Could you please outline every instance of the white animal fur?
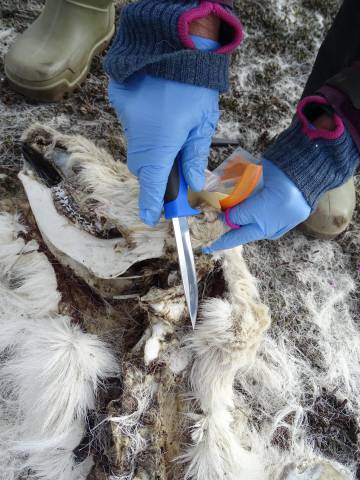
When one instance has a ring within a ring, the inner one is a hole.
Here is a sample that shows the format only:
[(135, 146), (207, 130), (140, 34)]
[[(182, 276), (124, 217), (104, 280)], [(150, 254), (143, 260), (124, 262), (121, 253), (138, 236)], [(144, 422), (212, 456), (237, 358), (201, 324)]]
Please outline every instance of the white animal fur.
[(87, 412), (94, 408), (96, 392), (106, 377), (117, 373), (117, 365), (106, 345), (95, 336), (83, 333), (77, 325), (72, 325), (69, 318), (54, 314), (59, 298), (54, 271), (44, 254), (37, 252), (34, 242), (25, 243), (17, 234), (23, 230), (16, 216), (1, 214), (0, 219), (0, 290), (2, 294), (0, 304), (0, 352), (1, 356), (0, 371), (0, 461), (1, 479), (17, 480), (30, 469), (29, 479), (60, 480), (79, 480), (85, 478), (91, 466), (91, 457), (79, 465), (75, 465), (73, 451), (84, 435)]
[(264, 332), (271, 323), (267, 308), (259, 302), (255, 281), (248, 271), (241, 254), (241, 249), (237, 249), (224, 255), (224, 275), (229, 291), (227, 299), (212, 299), (203, 303), (201, 319), (193, 335), (187, 339), (187, 344), (194, 357), (190, 375), (191, 394), (201, 409), (203, 413), (194, 417), (195, 421), (192, 433), (193, 444), (181, 458), (189, 464), (185, 478), (214, 480), (229, 479), (258, 479), (263, 473), (261, 460), (249, 451), (244, 449), (232, 426), (233, 420), (234, 403), (233, 384), (235, 375), (239, 369), (245, 370), (252, 364)]
[[(200, 480), (241, 479), (262, 479), (265, 474), (261, 460), (249, 447), (248, 442), (239, 435), (239, 429), (234, 430), (233, 425), (238, 416), (234, 416), (235, 411), (233, 383), (236, 372), (240, 369), (246, 370), (252, 363), (263, 334), (270, 322), (267, 308), (260, 303), (255, 281), (247, 270), (240, 249), (226, 254), (223, 264), (225, 278), (229, 291), (227, 300), (214, 299), (206, 301), (203, 307), (202, 318), (194, 334), (187, 338), (187, 349), (180, 348), (173, 328), (181, 322), (178, 302), (183, 300), (177, 286), (165, 291), (154, 287), (141, 301), (148, 306), (150, 326), (132, 352), (139, 352), (143, 348), (144, 367), (151, 361), (173, 365), (177, 356), (183, 357), (186, 352), (193, 355), (181, 360), (184, 365), (177, 374), (192, 362), (190, 375), (191, 391), (189, 395), (203, 411), (202, 415), (188, 414), (192, 424), (193, 445), (179, 458), (188, 465), (185, 477)], [(132, 413), (112, 418), (117, 428), (119, 445), (126, 445), (125, 449), (127, 461), (132, 467), (126, 474), (115, 476), (116, 480), (132, 479), (137, 463), (137, 456), (153, 446), (149, 445), (147, 438), (154, 433), (147, 432), (147, 428), (142, 427), (142, 418), (156, 393), (155, 405), (161, 401), (155, 389), (157, 376), (136, 369), (136, 376), (133, 368), (125, 368), (126, 398), (130, 395), (138, 399), (138, 406)], [(168, 332), (170, 340), (162, 342), (164, 332)], [(242, 418), (242, 427), (246, 431), (246, 419)], [(173, 388), (170, 383), (163, 387), (168, 390)], [(180, 416), (176, 421), (181, 422)]]
[(24, 434), (32, 436), (32, 432), (45, 432), (51, 436), (60, 435), (69, 431), (75, 419), (84, 420), (88, 411), (95, 408), (95, 395), (103, 379), (117, 371), (115, 363), (106, 347), (96, 337), (82, 332), (78, 326), (72, 325), (69, 318), (59, 316), (51, 318), (38, 319), (28, 322), (29, 327), (23, 330), (16, 347), (16, 354), (7, 361), (1, 372), (3, 381), (14, 386), (15, 394), (25, 413), (23, 424)]

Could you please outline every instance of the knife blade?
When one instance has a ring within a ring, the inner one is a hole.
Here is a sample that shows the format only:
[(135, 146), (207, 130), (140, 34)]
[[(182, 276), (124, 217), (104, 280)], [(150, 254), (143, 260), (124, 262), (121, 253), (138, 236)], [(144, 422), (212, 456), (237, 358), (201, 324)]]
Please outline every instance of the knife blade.
[(187, 217), (199, 214), (199, 212), (191, 207), (188, 200), (188, 187), (183, 174), (180, 154), (176, 158), (170, 174), (164, 200), (164, 211), (166, 219), (172, 220), (177, 248), (181, 275), (184, 288), (185, 296), (193, 329), (195, 328), (198, 308), (198, 285), (193, 252), (190, 237)]
[(195, 328), (198, 308), (198, 288), (195, 265), (192, 247), (191, 244), (188, 223), (186, 217), (176, 217), (172, 219), (176, 241), (181, 275), (183, 283), (186, 301), (188, 308), (193, 329)]

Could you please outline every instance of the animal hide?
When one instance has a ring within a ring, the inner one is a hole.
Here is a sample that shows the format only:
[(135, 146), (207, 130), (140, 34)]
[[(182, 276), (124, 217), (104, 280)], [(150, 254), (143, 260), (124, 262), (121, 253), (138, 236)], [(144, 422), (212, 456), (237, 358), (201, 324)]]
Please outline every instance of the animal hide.
[[(3, 429), (2, 469), (18, 479), (27, 467), (46, 480), (81, 478), (90, 470), (91, 456), (78, 463), (79, 443), (87, 425), (85, 446), (96, 455), (89, 478), (113, 480), (168, 480), (183, 478), (197, 480), (343, 480), (355, 478), (356, 461), (316, 443), (316, 418), (340, 414), (341, 407), (355, 425), (359, 409), (356, 395), (358, 358), (349, 353), (360, 336), (345, 302), (355, 287), (347, 274), (338, 276), (339, 294), (329, 295), (325, 286), (334, 281), (336, 266), (325, 267), (324, 258), (339, 258), (330, 242), (310, 246), (295, 235), (290, 253), (279, 240), (278, 255), (272, 257), (267, 242), (206, 257), (199, 250), (225, 230), (215, 210), (202, 204), (203, 213), (189, 222), (194, 249), (201, 309), (196, 329), (192, 332), (185, 304), (172, 231), (164, 221), (155, 229), (149, 229), (137, 221), (137, 185), (125, 166), (87, 140), (58, 133), (37, 124), (23, 136), (59, 172), (61, 183), (48, 187), (28, 163), (20, 175), (41, 234), (32, 233), (50, 258), (57, 258), (56, 276), (44, 253), (39, 253), (36, 240), (24, 240), (25, 229), (14, 216), (5, 216), (1, 250), (8, 269), (24, 263), (30, 268), (26, 277), (23, 265), (21, 282), (3, 283), (7, 291), (2, 314), (4, 328), (2, 380), (4, 387), (3, 422), (16, 417), (16, 422)], [(81, 236), (93, 245), (92, 255), (111, 246), (118, 269), (106, 278), (106, 268), (98, 279), (89, 257), (80, 257), (81, 252), (51, 236), (46, 221), (53, 226), (60, 220), (69, 239)], [(121, 389), (112, 384), (117, 366), (113, 356), (121, 349)], [(285, 284), (272, 263), (280, 258), (289, 263)], [(42, 219), (36, 201), (39, 192), (46, 194), (43, 210), (49, 217)], [(37, 278), (37, 297), (25, 288), (26, 278)], [(297, 269), (303, 258), (315, 260), (315, 266)], [(340, 314), (345, 328), (340, 332), (336, 318)], [(270, 277), (277, 288), (263, 289)], [(275, 314), (271, 327), (268, 303)], [(248, 263), (262, 283), (249, 272)], [(18, 257), (14, 264), (7, 251)], [(317, 248), (323, 257), (316, 263)], [(17, 314), (31, 307), (31, 314)], [(47, 312), (44, 297), (50, 299)], [(95, 394), (102, 383), (102, 395)], [(36, 255), (36, 263), (26, 259)], [(71, 202), (60, 201), (69, 195)], [(324, 270), (319, 278), (319, 264)]]

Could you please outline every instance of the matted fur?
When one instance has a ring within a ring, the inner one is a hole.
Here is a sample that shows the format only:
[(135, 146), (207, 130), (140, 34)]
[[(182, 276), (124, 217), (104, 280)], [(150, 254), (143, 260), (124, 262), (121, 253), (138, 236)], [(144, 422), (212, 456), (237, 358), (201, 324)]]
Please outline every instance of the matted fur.
[(25, 227), (19, 223), (18, 215), (0, 214), (0, 314), (12, 314), (17, 311), (19, 315), (39, 316), (56, 311), (60, 297), (57, 287), (56, 277), (53, 269), (45, 255), (38, 252), (38, 244), (34, 241), (26, 242), (18, 234), (27, 232)]
[[(250, 418), (257, 412), (258, 431), (251, 441), (266, 460), (269, 478), (285, 477), (286, 465), (294, 464), (306, 467), (314, 463), (330, 462), (339, 473), (337, 478), (351, 479), (356, 478), (356, 459), (344, 453), (342, 458), (333, 449), (336, 443), (327, 447), (328, 456), (341, 459), (341, 463), (329, 459), (316, 448), (318, 441), (310, 420), (317, 406), (321, 406), (329, 417), (324, 419), (319, 414), (319, 422), (331, 422), (331, 417), (343, 412), (341, 408), (331, 412), (328, 396), (347, 406), (341, 421), (345, 423), (360, 421), (360, 409), (358, 392), (360, 365), (360, 336), (357, 323), (357, 316), (351, 311), (354, 282), (349, 272), (345, 270), (343, 262), (347, 260), (335, 242), (315, 240), (310, 242), (300, 235), (292, 233), (290, 239), (277, 242), (278, 253), (274, 259), (266, 250), (266, 244), (253, 246), (247, 250), (248, 261), (257, 272), (263, 286), (272, 281), (272, 290), (263, 288), (263, 297), (278, 312), (269, 334), (265, 336), (254, 363), (245, 374), (239, 374), (236, 381), (237, 397), (241, 408)], [(281, 275), (269, 277), (274, 265), (278, 266), (279, 258), (283, 266), (277, 269)], [(343, 438), (338, 438), (337, 445), (340, 451), (345, 447)], [(256, 266), (259, 258), (263, 260), (261, 267)], [(279, 450), (279, 444), (287, 447)], [(320, 479), (327, 478), (324, 472)], [(276, 303), (281, 304), (281, 309), (277, 308)], [(292, 249), (287, 248), (291, 241)]]

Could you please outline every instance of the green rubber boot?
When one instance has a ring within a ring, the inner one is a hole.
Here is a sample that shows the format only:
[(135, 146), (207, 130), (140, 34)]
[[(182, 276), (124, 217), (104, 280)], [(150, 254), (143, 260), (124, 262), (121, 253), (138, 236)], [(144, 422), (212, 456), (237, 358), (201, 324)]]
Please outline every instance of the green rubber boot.
[(5, 73), (10, 83), (15, 90), (31, 98), (46, 101), (56, 101), (61, 99), (65, 94), (70, 92), (85, 79), (89, 70), (93, 57), (107, 46), (114, 32), (114, 24), (115, 12), (112, 0), (48, 0), (41, 14), (36, 20), (24, 33), (19, 36), (9, 50), (5, 58)]
[(350, 223), (354, 212), (356, 200), (355, 187), (353, 177), (349, 181), (340, 187), (329, 191), (322, 197), (316, 210), (300, 227), (304, 232), (314, 237), (325, 239), (330, 239), (334, 238), (346, 230)]

